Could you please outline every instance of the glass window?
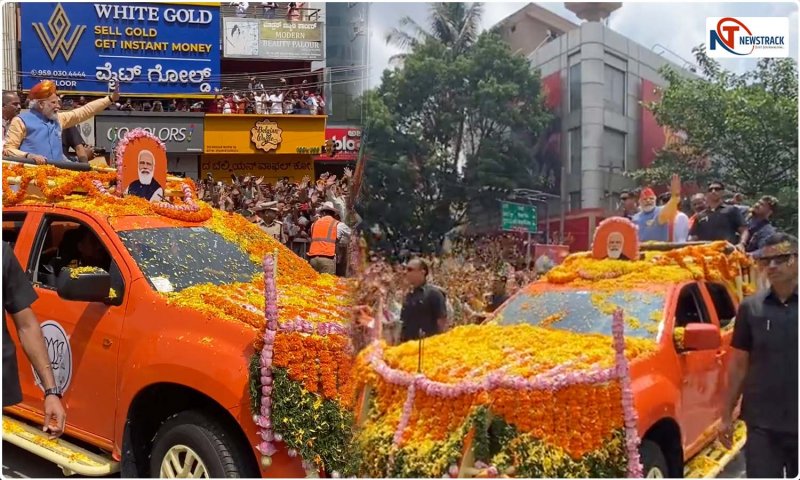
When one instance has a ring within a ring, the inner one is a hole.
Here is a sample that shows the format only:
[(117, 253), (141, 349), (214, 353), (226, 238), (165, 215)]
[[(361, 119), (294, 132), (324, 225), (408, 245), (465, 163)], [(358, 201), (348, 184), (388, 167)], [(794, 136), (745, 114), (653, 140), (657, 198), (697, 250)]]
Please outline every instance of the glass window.
[(614, 173), (621, 173), (621, 170), (624, 170), (626, 165), (625, 158), (625, 145), (626, 137), (625, 133), (613, 129), (605, 128), (603, 134), (603, 168), (607, 169), (611, 168)]
[(697, 284), (691, 284), (684, 287), (680, 292), (676, 307), (676, 312), (675, 327), (684, 327), (691, 323), (710, 323), (706, 307)]
[(204, 227), (186, 227), (182, 228), (159, 228), (134, 230), (119, 232), (119, 237), (155, 290), (164, 293), (181, 290), (198, 284), (211, 283), (217, 285), (239, 282), (250, 282), (258, 271), (257, 267), (239, 247), (216, 233)]
[(723, 285), (716, 283), (709, 283), (707, 286), (720, 323), (720, 327), (725, 327), (732, 322), (736, 315), (736, 310), (728, 289)]
[(2, 220), (2, 241), (7, 242), (13, 250), (25, 220), (26, 214), (19, 212), (14, 212), (12, 213), (4, 213)]
[(657, 292), (632, 290), (603, 294), (597, 299), (597, 292), (585, 290), (561, 290), (555, 291), (525, 292), (511, 299), (498, 313), (494, 320), (503, 326), (524, 323), (539, 325), (545, 318), (550, 327), (581, 333), (597, 333), (611, 336), (612, 315), (602, 311), (609, 305), (622, 308), (626, 317), (636, 319), (636, 322), (626, 322), (624, 334), (638, 337), (655, 338), (660, 320), (663, 316), (665, 301), (664, 295)]
[(581, 160), (582, 147), (581, 130), (580, 128), (569, 131), (570, 173), (580, 173), (582, 165)]
[(570, 67), (569, 72), (569, 85), (570, 107), (570, 111), (579, 111), (581, 108), (581, 64), (578, 63)]
[(580, 190), (569, 194), (569, 210), (577, 210), (581, 209), (581, 204), (582, 198)]
[(45, 233), (35, 258), (33, 282), (44, 288), (55, 289), (57, 278), (63, 267), (97, 267), (112, 275), (112, 286), (120, 295), (123, 291), (122, 278), (118, 268), (105, 245), (96, 234), (93, 229), (73, 219), (64, 217), (47, 217), (44, 223)]
[(604, 68), (604, 84), (605, 92), (604, 103), (605, 109), (624, 115), (625, 83), (625, 72), (606, 64)]

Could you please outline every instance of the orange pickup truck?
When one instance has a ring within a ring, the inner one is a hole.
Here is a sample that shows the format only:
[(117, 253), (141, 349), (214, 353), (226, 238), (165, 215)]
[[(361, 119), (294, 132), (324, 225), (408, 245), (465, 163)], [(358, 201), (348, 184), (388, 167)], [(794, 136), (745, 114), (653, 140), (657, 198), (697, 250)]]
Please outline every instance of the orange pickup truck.
[[(277, 452), (265, 458), (257, 447), (262, 440), (252, 412), (252, 360), (264, 331), (264, 291), (261, 260), (265, 251), (278, 252), (278, 290), (283, 314), (301, 315), (313, 307), (314, 297), (302, 304), (294, 300), (315, 292), (320, 303), (329, 298), (315, 316), (341, 322), (343, 305), (334, 305), (337, 281), (332, 277), (318, 275), (305, 263), (240, 216), (216, 211), (204, 222), (186, 222), (154, 214), (146, 202), (133, 205), (120, 200), (112, 204), (79, 195), (52, 203), (34, 199), (3, 209), (3, 241), (9, 242), (40, 297), (32, 307), (42, 326), (55, 376), (67, 410), (67, 426), (64, 438), (50, 442), (41, 434), (43, 392), (22, 349), (17, 347), (23, 403), (3, 410), (4, 439), (58, 464), (65, 473), (98, 476), (121, 471), (122, 476), (167, 477), (293, 477), (315, 475), (326, 468), (309, 463), (277, 440)], [(78, 258), (98, 269), (65, 268)]]
[[(360, 395), (357, 439), (366, 452), (360, 470), (372, 476), (428, 476), (617, 477), (632, 474), (627, 459), (636, 451), (631, 433), (637, 433), (642, 472), (647, 478), (716, 475), (744, 444), (740, 423), (733, 452), (714, 448), (716, 428), (720, 419), (732, 331), (738, 301), (748, 288), (748, 258), (723, 243), (687, 246), (649, 245), (635, 262), (594, 258), (588, 253), (573, 254), (542, 278), (513, 295), (486, 324), (463, 326), (419, 342), (408, 342), (397, 346), (375, 345), (361, 354), (356, 368)], [(612, 346), (612, 314), (620, 308), (624, 313), (625, 355), (628, 359), (635, 426), (623, 425), (625, 389), (614, 381), (615, 350)]]

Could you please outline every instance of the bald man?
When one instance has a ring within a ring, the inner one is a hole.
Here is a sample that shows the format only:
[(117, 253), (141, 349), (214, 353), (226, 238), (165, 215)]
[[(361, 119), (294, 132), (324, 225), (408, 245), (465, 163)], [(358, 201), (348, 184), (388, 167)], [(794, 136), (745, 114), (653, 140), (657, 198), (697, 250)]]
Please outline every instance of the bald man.
[(148, 150), (141, 150), (138, 156), (138, 179), (130, 184), (124, 193), (127, 195), (134, 195), (146, 199), (151, 202), (159, 201), (163, 200), (163, 190), (158, 181), (154, 178), (155, 166), (155, 158), (152, 152)]

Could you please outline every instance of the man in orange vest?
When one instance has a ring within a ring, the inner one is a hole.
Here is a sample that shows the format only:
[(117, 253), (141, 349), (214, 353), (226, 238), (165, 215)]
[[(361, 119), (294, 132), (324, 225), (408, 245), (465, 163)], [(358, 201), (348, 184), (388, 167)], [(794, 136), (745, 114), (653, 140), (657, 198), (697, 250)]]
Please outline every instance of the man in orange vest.
[(339, 215), (332, 202), (325, 202), (320, 209), (323, 216), (314, 222), (311, 228), (311, 243), (307, 253), (310, 265), (318, 272), (336, 275), (336, 250), (337, 242), (344, 243), (351, 232), (346, 225), (338, 220)]

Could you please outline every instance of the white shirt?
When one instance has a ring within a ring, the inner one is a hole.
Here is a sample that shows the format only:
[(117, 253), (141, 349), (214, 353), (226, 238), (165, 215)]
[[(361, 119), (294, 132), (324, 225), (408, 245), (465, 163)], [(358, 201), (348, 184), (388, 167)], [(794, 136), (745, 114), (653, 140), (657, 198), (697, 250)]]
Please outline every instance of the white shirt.
[(265, 106), (264, 104), (268, 98), (266, 94), (261, 94), (263, 95), (256, 95), (254, 96), (255, 102), (255, 110), (257, 114), (264, 114), (265, 112)]
[(227, 101), (226, 100), (223, 104), (223, 114), (230, 114), (232, 113), (231, 104)]
[(249, 2), (232, 2), (232, 5), (236, 5), (236, 10), (237, 16), (242, 17), (246, 16), (246, 12), (249, 7)]
[(314, 96), (311, 96), (307, 97), (306, 102), (309, 106), (312, 111), (312, 113), (316, 113), (316, 109), (318, 105), (316, 98)]
[(269, 95), (269, 99), (272, 103), (270, 111), (271, 114), (283, 114), (283, 104), (282, 106), (283, 98), (283, 94), (277, 95)]
[(688, 239), (690, 227), (689, 226), (689, 217), (682, 212), (678, 211), (673, 221), (673, 241), (677, 243), (686, 243)]
[(350, 228), (342, 222), (340, 220), (337, 224), (337, 241), (342, 242), (345, 236), (349, 237), (352, 233)]

